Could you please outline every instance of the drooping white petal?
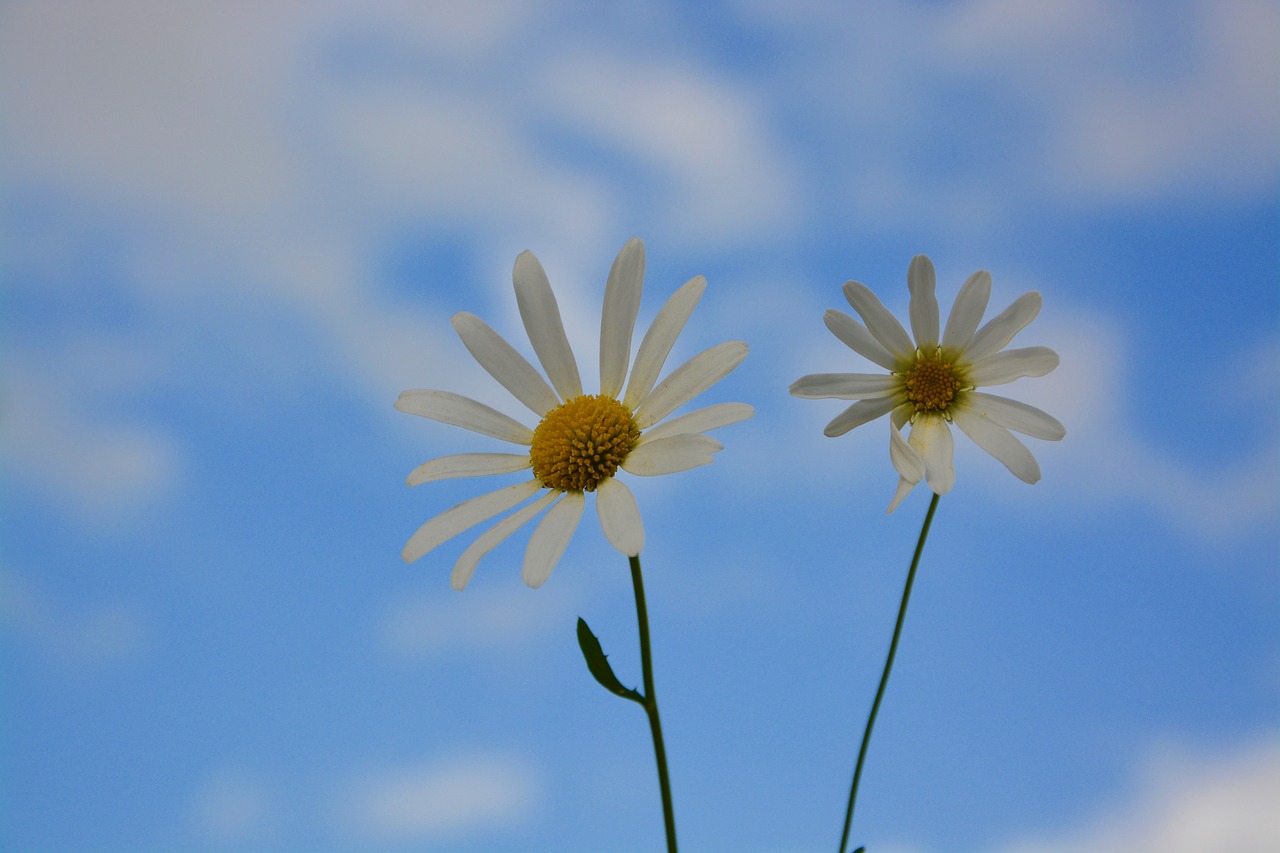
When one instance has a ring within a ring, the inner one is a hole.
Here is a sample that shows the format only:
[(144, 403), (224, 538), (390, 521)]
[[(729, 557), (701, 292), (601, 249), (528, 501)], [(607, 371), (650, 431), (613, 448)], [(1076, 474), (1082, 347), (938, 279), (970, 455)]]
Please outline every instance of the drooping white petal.
[(600, 523), (606, 538), (615, 549), (627, 556), (638, 556), (644, 544), (644, 531), (642, 519), (633, 493), (625, 484), (615, 478), (610, 477), (600, 482), (596, 490), (596, 507)]
[(409, 540), (403, 550), (402, 555), (405, 562), (413, 562), (444, 542), (474, 526), (512, 507), (531, 496), (544, 486), (535, 479), (527, 482), (513, 485), (467, 500), (436, 516), (420, 527)]
[(581, 380), (574, 356), (565, 333), (557, 302), (544, 270), (532, 252), (526, 251), (517, 256), (513, 271), (513, 282), (520, 314), (532, 346), (557, 393), (565, 400), (582, 394)]
[(876, 340), (865, 326), (853, 317), (835, 309), (828, 309), (824, 314), (824, 322), (828, 329), (844, 344), (865, 358), (891, 371), (897, 369), (897, 359)]
[(891, 425), (890, 430), (891, 439), (890, 446), (891, 462), (902, 478), (913, 484), (917, 483), (925, 477), (926, 467), (924, 459), (920, 454), (901, 434), (899, 430)]
[(936, 415), (926, 415), (917, 418), (911, 428), (909, 443), (924, 459), (926, 470), (926, 479), (932, 491), (940, 495), (949, 492), (955, 483), (954, 456), (954, 439), (943, 417)]
[(967, 374), (970, 381), (976, 386), (989, 386), (1009, 383), (1019, 378), (1043, 376), (1056, 368), (1059, 363), (1059, 356), (1051, 349), (1041, 346), (999, 351), (971, 365)]
[(1004, 397), (977, 392), (972, 392), (965, 397), (964, 409), (972, 411), (1007, 429), (1013, 430), (1032, 437), (1047, 440), (1061, 440), (1065, 435), (1065, 427), (1056, 419), (1036, 407)]
[(644, 245), (638, 238), (631, 238), (623, 247), (615, 258), (607, 281), (602, 311), (600, 347), (600, 366), (601, 394), (616, 399), (623, 388), (629, 362), (632, 337), (641, 299), (645, 265)]
[(509, 392), (541, 418), (561, 402), (539, 372), (501, 336), (478, 317), (467, 312), (458, 312), (451, 320), (454, 329), (478, 363)]
[(956, 352), (962, 350), (968, 345), (984, 314), (989, 300), (992, 280), (989, 272), (984, 270), (973, 273), (963, 284), (950, 311), (941, 342), (943, 348)]
[(541, 586), (547, 579), (565, 550), (575, 531), (583, 513), (585, 499), (582, 492), (567, 492), (547, 513), (535, 529), (527, 546), (522, 571), (522, 578), (527, 585), (533, 588)]
[(1005, 428), (972, 410), (961, 410), (954, 413), (954, 423), (979, 446), (1005, 465), (1014, 475), (1028, 483), (1036, 483), (1041, 477), (1039, 465), (1029, 450)]
[(654, 389), (634, 410), (633, 415), (636, 425), (643, 429), (657, 422), (726, 376), (744, 360), (748, 353), (747, 345), (739, 341), (729, 341), (711, 348), (695, 356), (675, 370)]
[(450, 392), (431, 390), (409, 390), (401, 393), (395, 405), (398, 410), (456, 426), (516, 444), (531, 445), (534, 432), (508, 416), (474, 400)]
[(622, 463), (621, 468), (631, 474), (642, 476), (656, 476), (679, 472), (711, 463), (713, 454), (723, 449), (723, 445), (715, 439), (701, 434), (678, 434), (637, 446)]
[(899, 360), (910, 359), (916, 347), (898, 320), (882, 304), (872, 291), (864, 285), (855, 281), (849, 281), (842, 287), (847, 300), (862, 318), (872, 336), (892, 355)]
[(908, 269), (908, 283), (911, 296), (909, 306), (909, 315), (916, 346), (922, 349), (933, 350), (939, 343), (939, 306), (935, 295), (936, 277), (934, 266), (928, 256), (920, 254), (913, 257)]
[(1000, 350), (1010, 342), (1014, 336), (1037, 316), (1042, 305), (1042, 296), (1037, 292), (1029, 292), (1016, 299), (1006, 310), (986, 324), (975, 333), (964, 354), (967, 360), (978, 361)]
[(414, 469), (407, 478), (407, 484), (413, 486), (428, 482), (453, 478), (483, 476), (510, 473), (528, 468), (532, 465), (529, 454), (479, 453), (468, 453), (441, 457), (430, 460)]
[(666, 302), (643, 337), (638, 350), (625, 395), (622, 401), (625, 406), (632, 409), (650, 393), (670, 351), (705, 290), (706, 280), (701, 276), (695, 276), (679, 288)]
[(828, 437), (837, 437), (844, 434), (857, 427), (883, 416), (893, 410), (897, 404), (894, 398), (890, 397), (869, 399), (856, 402), (847, 408), (839, 415), (827, 424), (823, 433)]
[(902, 388), (902, 381), (897, 377), (881, 374), (815, 374), (807, 375), (792, 383), (789, 390), (791, 395), (806, 399), (844, 399), (853, 400), (878, 398), (891, 395)]
[(893, 513), (903, 500), (914, 488), (917, 483), (908, 480), (900, 476), (898, 485), (893, 498), (886, 511), (889, 514)]
[(500, 521), (475, 540), (463, 553), (456, 562), (450, 578), (451, 586), (458, 591), (464, 589), (472, 576), (480, 560), (524, 525), (558, 497), (560, 493), (556, 491), (548, 491), (545, 495), (522, 507)]
[(701, 433), (743, 421), (751, 417), (754, 412), (753, 406), (743, 403), (722, 403), (695, 410), (686, 414), (662, 422), (643, 433), (639, 441), (639, 446), (661, 438), (679, 434)]

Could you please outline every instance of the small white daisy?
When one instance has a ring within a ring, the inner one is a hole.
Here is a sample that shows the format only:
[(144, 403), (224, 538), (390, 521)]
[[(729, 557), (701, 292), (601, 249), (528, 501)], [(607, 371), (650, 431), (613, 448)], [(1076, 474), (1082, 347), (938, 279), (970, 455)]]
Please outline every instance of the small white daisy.
[[(887, 414), (890, 418), (890, 458), (901, 479), (887, 511), (892, 512), (922, 478), (937, 495), (947, 493), (955, 483), (952, 423), (1024, 481), (1035, 484), (1041, 477), (1039, 466), (1032, 454), (1009, 430), (1045, 440), (1061, 440), (1065, 434), (1063, 424), (1044, 412), (1021, 402), (976, 391), (978, 387), (1006, 384), (1024, 376), (1043, 376), (1058, 366), (1059, 356), (1052, 350), (1042, 346), (1003, 350), (1013, 337), (1036, 317), (1043, 303), (1039, 293), (1027, 292), (982, 328), (978, 328), (990, 297), (991, 277), (987, 271), (974, 272), (962, 286), (940, 337), (938, 303), (935, 296), (935, 270), (928, 256), (916, 255), (909, 266), (908, 283), (911, 294), (909, 312), (914, 341), (865, 284), (847, 281), (842, 291), (864, 322), (830, 308), (823, 319), (832, 334), (857, 353), (888, 370), (888, 374), (816, 374), (804, 376), (789, 387), (792, 395), (804, 398), (857, 400), (828, 424), (823, 433), (833, 438)], [(904, 439), (899, 430), (910, 422), (909, 438)]]
[(745, 342), (725, 342), (695, 356), (658, 383), (657, 379), (669, 353), (707, 285), (702, 275), (691, 279), (670, 297), (641, 341), (630, 377), (626, 382), (644, 275), (644, 243), (633, 237), (617, 255), (607, 281), (601, 320), (599, 394), (584, 395), (576, 360), (568, 342), (553, 291), (537, 258), (528, 250), (517, 257), (512, 275), (518, 306), (528, 337), (550, 383), (499, 334), (474, 315), (462, 311), (452, 318), (453, 327), (480, 366), (541, 419), (533, 429), (477, 401), (445, 391), (413, 390), (402, 392), (395, 405), (400, 410), (464, 428), (528, 448), (518, 453), (471, 453), (436, 458), (416, 468), (407, 478), (410, 485), (449, 478), (511, 473), (532, 468), (532, 478), (461, 503), (429, 520), (408, 541), (401, 556), (410, 563), (453, 537), (509, 510), (515, 510), (478, 537), (459, 557), (450, 578), (453, 588), (464, 589), (481, 558), (546, 509), (526, 548), (521, 577), (533, 588), (545, 582), (570, 541), (585, 508), (585, 492), (595, 492), (597, 513), (606, 538), (621, 554), (637, 556), (645, 543), (642, 520), (632, 491), (614, 476), (619, 469), (641, 476), (670, 474), (707, 464), (723, 446), (705, 432), (750, 418), (753, 407), (740, 403), (715, 404), (663, 422), (664, 418), (730, 373), (748, 354)]

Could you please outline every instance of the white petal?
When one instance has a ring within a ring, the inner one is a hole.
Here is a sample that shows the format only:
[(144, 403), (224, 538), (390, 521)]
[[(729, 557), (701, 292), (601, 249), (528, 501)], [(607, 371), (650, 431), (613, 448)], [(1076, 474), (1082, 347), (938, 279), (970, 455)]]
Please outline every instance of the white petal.
[(723, 444), (708, 436), (699, 434), (680, 434), (656, 440), (639, 446), (631, 452), (621, 466), (624, 471), (639, 476), (656, 476), (679, 472), (712, 463), (712, 454), (723, 449)]
[(960, 290), (952, 307), (945, 327), (941, 344), (943, 348), (956, 352), (963, 350), (969, 343), (984, 314), (989, 300), (991, 287), (991, 274), (986, 271), (979, 271), (972, 274), (966, 281)]
[(601, 481), (596, 490), (596, 507), (601, 526), (606, 538), (615, 549), (627, 556), (637, 556), (644, 546), (644, 532), (642, 519), (633, 494), (624, 483), (612, 477)]
[(514, 506), (543, 488), (540, 482), (536, 479), (513, 485), (467, 500), (436, 516), (421, 526), (409, 540), (401, 554), (405, 562), (413, 562), (447, 540), (496, 515)]
[(507, 416), (481, 403), (451, 392), (430, 390), (410, 390), (401, 393), (395, 405), (398, 410), (417, 415), (517, 444), (530, 445), (532, 441), (533, 431)]
[(528, 454), (479, 453), (467, 453), (436, 458), (425, 463), (414, 469), (407, 478), (407, 484), (413, 486), (428, 482), (452, 478), (482, 476), (509, 473), (529, 468), (532, 464)]
[(581, 518), (585, 504), (583, 492), (569, 492), (550, 509), (534, 531), (527, 546), (522, 571), (522, 578), (529, 587), (536, 588), (542, 585), (549, 576), (569, 543)]
[(1041, 477), (1039, 465), (1029, 450), (1007, 430), (985, 417), (973, 411), (956, 411), (953, 422), (979, 446), (1001, 462), (1017, 477), (1028, 483), (1036, 483)]
[(451, 320), (453, 327), (475, 359), (488, 373), (521, 402), (541, 417), (561, 403), (552, 389), (534, 367), (503, 338), (478, 317), (466, 312), (458, 312)]
[(966, 359), (976, 362), (1000, 350), (1011, 341), (1014, 336), (1037, 316), (1042, 304), (1042, 298), (1038, 292), (1029, 292), (1019, 297), (1007, 309), (976, 332), (964, 354)]
[(806, 399), (844, 399), (853, 400), (878, 398), (892, 395), (902, 387), (902, 381), (896, 377), (882, 374), (812, 374), (803, 377), (792, 384), (789, 390), (791, 395)]
[(706, 280), (700, 275), (688, 281), (669, 298), (657, 315), (641, 341), (623, 402), (627, 407), (632, 409), (649, 394), (677, 338), (705, 290)]
[(932, 491), (940, 495), (949, 492), (955, 483), (954, 456), (954, 439), (945, 421), (940, 415), (920, 416), (912, 425), (909, 442), (916, 451), (924, 458), (926, 470), (926, 479)]
[(909, 307), (910, 320), (917, 348), (932, 350), (939, 344), (939, 306), (935, 295), (936, 279), (935, 269), (930, 259), (925, 255), (915, 255), (909, 265), (908, 282), (911, 297)]
[(897, 508), (905, 497), (912, 491), (916, 484), (904, 478), (900, 477), (898, 486), (894, 496), (886, 512), (891, 514)]
[(924, 458), (920, 454), (901, 434), (898, 428), (891, 426), (890, 432), (891, 438), (890, 454), (892, 464), (901, 477), (914, 485), (924, 478), (926, 470)]
[(582, 394), (581, 380), (574, 356), (565, 333), (557, 302), (544, 270), (532, 252), (524, 251), (517, 257), (513, 271), (513, 282), (519, 310), (530, 341), (543, 367), (559, 395), (565, 400)]
[(1005, 428), (1036, 438), (1047, 440), (1061, 440), (1065, 435), (1065, 427), (1056, 419), (1039, 409), (1024, 403), (1003, 397), (977, 392), (972, 392), (965, 397), (964, 410), (969, 410), (985, 417)]
[(748, 353), (747, 345), (739, 341), (730, 341), (715, 346), (695, 356), (675, 370), (654, 389), (634, 410), (633, 415), (636, 424), (642, 429), (654, 424), (707, 389), (726, 376), (744, 360)]
[(607, 282), (602, 311), (600, 348), (600, 364), (601, 394), (616, 399), (622, 390), (629, 362), (632, 336), (640, 304), (645, 266), (644, 245), (638, 238), (631, 238), (615, 257)]
[(848, 407), (825, 427), (824, 434), (829, 437), (836, 437), (844, 434), (857, 427), (883, 416), (893, 410), (897, 404), (893, 398), (880, 398), (859, 401)]
[(1043, 376), (1056, 368), (1059, 363), (1059, 356), (1051, 349), (1041, 346), (1003, 350), (972, 364), (968, 371), (968, 378), (976, 386), (989, 386), (1009, 383), (1019, 378)]
[(679, 434), (701, 433), (743, 421), (751, 417), (754, 413), (753, 407), (743, 403), (722, 403), (699, 409), (669, 420), (664, 421), (643, 433), (639, 441), (640, 445), (662, 438)]
[(560, 493), (556, 491), (548, 491), (545, 495), (521, 508), (500, 521), (475, 540), (463, 553), (456, 562), (450, 578), (451, 586), (458, 591), (464, 589), (482, 558), (504, 541), (558, 497)]
[(861, 283), (854, 281), (847, 281), (843, 288), (846, 298), (862, 318), (872, 336), (892, 355), (899, 360), (911, 359), (916, 347), (905, 330), (897, 320), (881, 303), (871, 290)]
[(824, 322), (828, 329), (844, 344), (865, 358), (891, 371), (897, 369), (898, 360), (875, 339), (864, 325), (849, 315), (834, 309), (828, 309), (824, 314)]

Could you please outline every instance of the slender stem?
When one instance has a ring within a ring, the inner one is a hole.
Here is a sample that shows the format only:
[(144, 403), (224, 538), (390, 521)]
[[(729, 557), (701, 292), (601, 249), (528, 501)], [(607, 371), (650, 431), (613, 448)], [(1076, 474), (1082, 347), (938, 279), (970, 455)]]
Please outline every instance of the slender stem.
[(838, 853), (844, 853), (848, 840), (857, 792), (873, 728), (894, 661), (917, 569), (940, 496), (935, 493), (932, 497), (910, 565), (892, 638), (879, 686), (868, 718), (856, 764)]
[(649, 718), (659, 779), (668, 853), (677, 853), (674, 813), (664, 744), (653, 678), (648, 620), (639, 556), (631, 556), (630, 564), (636, 603), (644, 687), (644, 707)]

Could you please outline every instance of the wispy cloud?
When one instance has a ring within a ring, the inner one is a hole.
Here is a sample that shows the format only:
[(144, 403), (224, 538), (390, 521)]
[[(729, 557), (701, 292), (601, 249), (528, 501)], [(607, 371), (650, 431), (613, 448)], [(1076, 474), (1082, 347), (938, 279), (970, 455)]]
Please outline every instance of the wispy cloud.
[(1074, 3), (983, 0), (958, 7), (945, 18), (938, 40), (958, 72), (984, 77), (1026, 106), (1044, 148), (1023, 162), (1041, 164), (1042, 185), (1075, 202), (1110, 203), (1148, 202), (1170, 197), (1262, 197), (1272, 192), (1280, 175), (1280, 103), (1273, 95), (1280, 78), (1280, 54), (1277, 50), (1280, 8), (1269, 2), (1216, 3), (1206, 0), (1178, 4), (1176, 15), (1161, 4), (1119, 7), (1096, 0)]
[(1274, 805), (1280, 801), (1280, 740), (1272, 737), (1224, 756), (1192, 757), (1173, 751), (1157, 757), (1147, 769), (1140, 788), (1128, 803), (1118, 804), (1076, 830), (1015, 842), (1002, 849), (1002, 853), (1200, 853), (1211, 850), (1239, 853), (1268, 853), (1280, 848), (1280, 814)]
[[(1047, 447), (1043, 454), (1053, 478), (1067, 482), (1075, 500), (1083, 504), (1143, 507), (1166, 521), (1172, 529), (1210, 540), (1229, 539), (1280, 521), (1280, 491), (1275, 487), (1274, 472), (1280, 468), (1280, 435), (1268, 430), (1256, 446), (1239, 446), (1226, 463), (1204, 464), (1196, 457), (1159, 445), (1159, 431), (1146, 428), (1151, 416), (1132, 409), (1140, 380), (1133, 345), (1116, 324), (1071, 307), (1061, 305), (1041, 323), (1042, 340), (1059, 351), (1063, 363), (1052, 375), (1028, 384), (1021, 398), (1052, 412), (1067, 425), (1068, 435), (1060, 446)], [(1199, 395), (1205, 405), (1218, 405), (1230, 409), (1258, 401), (1258, 397), (1280, 393), (1280, 385), (1263, 385), (1221, 391), (1240, 395), (1230, 400), (1210, 400), (1207, 392)], [(1258, 363), (1258, 357), (1246, 350), (1215, 353), (1221, 365)], [(1173, 416), (1175, 407), (1160, 416)]]
[(14, 571), (0, 569), (0, 625), (23, 645), (30, 644), (43, 659), (60, 666), (76, 668), (111, 666), (136, 660), (149, 649), (154, 639), (144, 612), (135, 604), (126, 600), (102, 601), (84, 607), (74, 608), (56, 600), (37, 585)]
[(637, 55), (622, 57), (576, 53), (555, 60), (541, 77), (539, 89), (551, 115), (560, 119), (566, 129), (574, 130), (628, 160), (640, 181), (652, 175), (646, 195), (658, 198), (652, 213), (662, 232), (687, 242), (729, 244), (792, 232), (799, 224), (801, 196), (791, 164), (774, 136), (764, 98), (729, 78), (719, 79), (707, 70), (687, 63), (652, 61)]
[(561, 630), (572, 624), (576, 595), (562, 583), (559, 596), (534, 598), (509, 569), (510, 560), (504, 562), (495, 556), (491, 570), (512, 573), (506, 583), (467, 590), (465, 597), (453, 594), (444, 587), (448, 564), (441, 557), (440, 586), (435, 594), (397, 602), (387, 609), (382, 620), (380, 631), (383, 647), (396, 657), (435, 657), (463, 650), (490, 652), (507, 652), (528, 644), (534, 637)]
[(338, 810), (352, 836), (370, 842), (439, 842), (466, 832), (488, 833), (507, 828), (527, 818), (540, 798), (538, 775), (524, 760), (505, 755), (478, 754), (445, 759), (428, 764), (371, 770), (351, 788)]
[(279, 832), (279, 803), (268, 783), (257, 773), (244, 767), (228, 766), (215, 771), (198, 788), (190, 811), (197, 835), (216, 845), (232, 844), (261, 843)]

